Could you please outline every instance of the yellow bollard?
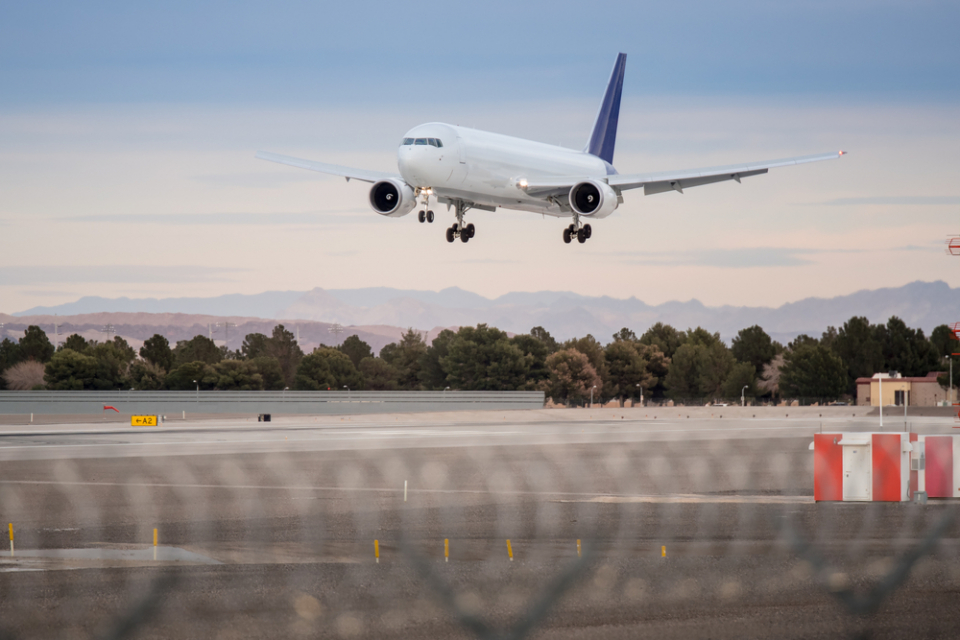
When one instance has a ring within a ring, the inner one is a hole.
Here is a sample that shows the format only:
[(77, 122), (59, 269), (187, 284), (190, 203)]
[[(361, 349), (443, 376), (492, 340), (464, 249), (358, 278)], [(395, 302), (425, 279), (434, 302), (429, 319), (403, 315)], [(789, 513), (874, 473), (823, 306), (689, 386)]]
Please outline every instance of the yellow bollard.
[(379, 541), (375, 539), (374, 543), (375, 553), (376, 563), (379, 563)]
[(9, 529), (10, 549), (11, 557), (15, 556), (14, 547), (14, 533), (13, 524), (9, 522)]
[(577, 551), (578, 557), (581, 557), (581, 540), (579, 539), (577, 539)]
[(444, 539), (444, 546), (445, 562), (449, 562), (449, 539)]
[(153, 559), (157, 561), (157, 552), (158, 536), (158, 532), (157, 528), (153, 528)]
[(663, 546), (661, 548), (662, 557), (666, 557), (666, 548), (667, 547)]
[(513, 555), (511, 543), (510, 539), (507, 539), (506, 542), (508, 553), (509, 558), (512, 563), (513, 560)]

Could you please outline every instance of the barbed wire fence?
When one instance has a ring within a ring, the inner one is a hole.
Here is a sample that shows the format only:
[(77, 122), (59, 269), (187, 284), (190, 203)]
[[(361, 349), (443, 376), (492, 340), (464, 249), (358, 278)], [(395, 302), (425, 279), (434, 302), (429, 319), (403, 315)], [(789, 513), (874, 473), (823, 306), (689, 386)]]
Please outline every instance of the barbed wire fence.
[(0, 469), (0, 521), (15, 524), (15, 555), (0, 554), (0, 638), (67, 637), (441, 637), (512, 638), (602, 634), (611, 629), (687, 637), (895, 637), (910, 629), (948, 637), (959, 621), (954, 599), (960, 585), (954, 503), (813, 503), (811, 454), (805, 437), (734, 439), (718, 436), (706, 440), (451, 447), (435, 441), (417, 449), (7, 462)]

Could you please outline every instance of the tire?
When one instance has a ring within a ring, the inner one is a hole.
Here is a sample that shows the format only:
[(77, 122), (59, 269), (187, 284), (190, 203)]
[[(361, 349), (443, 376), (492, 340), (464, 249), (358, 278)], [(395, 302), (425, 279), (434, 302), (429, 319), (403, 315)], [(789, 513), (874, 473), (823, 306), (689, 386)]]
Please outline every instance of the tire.
[(451, 227), (454, 233), (455, 235), (458, 229), (458, 225), (459, 224), (455, 223)]
[(475, 235), (475, 227), (473, 223), (469, 223), (466, 227), (466, 231), (470, 238), (473, 238)]
[(446, 238), (447, 242), (452, 243), (454, 242), (454, 232), (453, 228), (448, 228), (446, 231)]
[(469, 233), (468, 233), (464, 230), (465, 231), (461, 231), (460, 238), (461, 242), (466, 243), (469, 241), (470, 237)]
[(592, 237), (592, 228), (590, 224), (587, 224), (583, 227), (586, 233), (586, 238), (588, 239)]
[(574, 235), (578, 232), (574, 224), (570, 224), (568, 228), (572, 237)]
[(424, 223), (426, 218), (425, 211), (421, 210), (418, 214), (418, 219), (420, 223)]
[(563, 241), (568, 244), (571, 243), (571, 233), (569, 228), (565, 228), (563, 231)]
[(577, 233), (577, 238), (578, 242), (582, 244), (586, 242), (587, 238), (586, 232), (582, 227)]
[(434, 221), (434, 213), (431, 209), (426, 212), (426, 219), (428, 223), (433, 223)]

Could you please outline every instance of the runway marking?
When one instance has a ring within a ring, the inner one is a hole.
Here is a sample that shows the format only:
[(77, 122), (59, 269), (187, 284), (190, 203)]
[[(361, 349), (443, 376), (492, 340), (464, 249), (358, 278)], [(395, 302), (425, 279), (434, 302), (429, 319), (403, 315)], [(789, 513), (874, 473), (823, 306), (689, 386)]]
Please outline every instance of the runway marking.
[[(346, 436), (362, 436), (366, 438), (385, 436), (442, 436), (449, 437), (464, 436), (517, 435), (536, 436), (561, 435), (578, 435), (576, 431), (568, 432), (563, 430), (507, 431), (462, 431), (458, 430), (446, 431), (422, 429), (417, 431), (405, 430), (373, 431), (364, 430), (340, 431), (333, 432), (330, 437), (304, 438), (286, 442), (315, 442), (342, 439)], [(210, 441), (175, 440), (154, 442), (104, 442), (92, 444), (72, 444), (58, 443), (27, 445), (0, 445), (0, 450), (64, 447), (154, 446), (184, 444), (195, 445), (220, 444), (262, 444), (276, 441), (269, 438), (250, 440), (242, 440), (230, 439), (228, 430), (223, 439)], [(805, 431), (818, 429), (816, 425), (802, 426), (776, 427), (734, 427), (681, 429), (592, 431), (587, 435), (602, 435), (627, 433), (660, 435), (664, 434), (695, 433), (761, 432), (768, 431), (796, 431), (806, 435)], [(78, 435), (66, 432), (57, 436)], [(659, 422), (656, 424), (673, 424)], [(54, 436), (36, 436), (40, 437), (56, 437)]]
[[(530, 491), (517, 490), (495, 491), (476, 489), (418, 489), (409, 493), (434, 494), (506, 495), (535, 496), (570, 496), (570, 499), (558, 498), (550, 501), (564, 503), (738, 503), (775, 504), (813, 504), (813, 496), (762, 496), (740, 495), (682, 494), (652, 495), (617, 494), (594, 492)], [(156, 483), (134, 483), (91, 481), (19, 480), (0, 480), (0, 485), (46, 485), (195, 489), (256, 490), (310, 491), (323, 492), (353, 492), (402, 493), (402, 489), (390, 487), (342, 487), (320, 486), (251, 485)]]
[(553, 500), (553, 502), (564, 503), (592, 503), (615, 504), (644, 503), (667, 503), (690, 504), (712, 503), (745, 504), (814, 504), (814, 496), (776, 496), (754, 495), (719, 495), (697, 494), (676, 494), (678, 495), (654, 496), (612, 496), (608, 495), (579, 500), (571, 499), (563, 499)]
[[(280, 441), (270, 438), (251, 440), (236, 440), (225, 437), (219, 440), (209, 441), (177, 440), (150, 442), (103, 442), (87, 444), (81, 443), (57, 443), (26, 445), (0, 445), (0, 451), (23, 449), (63, 448), (86, 447), (125, 447), (148, 446), (193, 445), (232, 444), (264, 444), (284, 442), (289, 444), (309, 442), (320, 442), (352, 439), (344, 436), (355, 436), (359, 434), (339, 434), (331, 437), (307, 438)], [(444, 436), (449, 437), (461, 435), (473, 436), (480, 435), (515, 435), (527, 432), (506, 431), (502, 432), (437, 433), (433, 432), (420, 432), (411, 434), (419, 437), (433, 436)], [(397, 435), (401, 432), (388, 432), (386, 433), (363, 433), (365, 437)], [(408, 431), (402, 435), (411, 435)]]

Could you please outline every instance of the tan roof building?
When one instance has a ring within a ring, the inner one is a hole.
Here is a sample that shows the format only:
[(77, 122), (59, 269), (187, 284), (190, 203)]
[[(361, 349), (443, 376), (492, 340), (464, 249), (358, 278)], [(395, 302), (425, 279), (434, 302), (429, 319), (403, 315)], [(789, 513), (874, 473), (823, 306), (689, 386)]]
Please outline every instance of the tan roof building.
[(880, 389), (882, 380), (883, 405), (907, 406), (934, 406), (947, 402), (956, 402), (957, 388), (953, 389), (953, 397), (949, 397), (948, 389), (940, 385), (936, 379), (945, 372), (930, 372), (924, 377), (903, 377), (898, 374), (879, 373), (870, 378), (857, 378), (857, 406), (880, 406)]

